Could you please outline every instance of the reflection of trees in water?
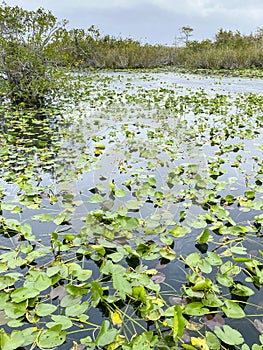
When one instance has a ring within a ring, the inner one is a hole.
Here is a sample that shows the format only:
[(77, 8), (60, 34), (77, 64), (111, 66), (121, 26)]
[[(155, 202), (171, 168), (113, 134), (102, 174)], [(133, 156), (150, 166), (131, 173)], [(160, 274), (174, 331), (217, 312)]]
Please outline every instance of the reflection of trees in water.
[(68, 171), (73, 170), (85, 145), (82, 135), (74, 135), (77, 131), (67, 123), (63, 119), (60, 115), (41, 113), (28, 113), (11, 112), (7, 113), (2, 112), (0, 126), (1, 157), (0, 161), (2, 172), (10, 172), (18, 174), (26, 174), (30, 170), (34, 172), (33, 177), (35, 178), (44, 172), (49, 174), (52, 178), (58, 181), (60, 176), (63, 178)]

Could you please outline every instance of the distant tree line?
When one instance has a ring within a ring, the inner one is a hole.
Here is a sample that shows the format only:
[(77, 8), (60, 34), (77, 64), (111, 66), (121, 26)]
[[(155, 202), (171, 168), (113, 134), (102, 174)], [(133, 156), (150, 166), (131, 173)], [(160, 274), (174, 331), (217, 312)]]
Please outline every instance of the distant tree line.
[(221, 29), (217, 32), (213, 41), (209, 40), (197, 41), (187, 41), (185, 47), (181, 49), (176, 61), (174, 65), (183, 65), (187, 67), (214, 69), (231, 69), (254, 68), (256, 67), (263, 68), (263, 28), (258, 28), (255, 34), (243, 35), (238, 31), (234, 32), (230, 30), (225, 30)]
[(142, 44), (138, 41), (128, 38), (118, 38), (107, 35), (102, 35), (99, 30), (92, 25), (88, 30), (80, 29), (72, 29), (64, 32), (63, 40), (61, 40), (59, 49), (58, 50), (59, 55), (58, 58), (60, 64), (83, 67), (104, 68), (139, 68), (154, 67), (173, 64), (174, 59), (175, 49), (170, 47), (159, 45)]
[(190, 40), (193, 30), (189, 25), (181, 28), (184, 46), (174, 46), (144, 44), (130, 38), (118, 38), (107, 35), (102, 35), (96, 27), (92, 26), (86, 30), (82, 29), (66, 29), (66, 20), (59, 23), (57, 19), (50, 11), (46, 11), (41, 8), (35, 11), (27, 11), (17, 6), (12, 8), (3, 1), (0, 8), (0, 99), (4, 101), (9, 100), (14, 105), (42, 107), (52, 104), (61, 93), (66, 91), (69, 86), (66, 82), (65, 72), (73, 69), (102, 68), (124, 69), (129, 68), (150, 68), (170, 65), (178, 67), (216, 69), (223, 69), (263, 67), (263, 28), (259, 28), (255, 34), (243, 35), (239, 31), (234, 32), (220, 29), (213, 40), (194, 41)]
[(218, 69), (231, 69), (244, 68), (263, 67), (263, 28), (260, 28), (255, 34), (243, 35), (238, 31), (235, 32), (221, 29), (216, 33), (214, 41), (209, 40), (197, 41), (190, 41), (193, 29), (187, 26), (181, 28), (183, 46), (171, 46), (142, 44), (138, 41), (130, 39), (117, 38), (106, 35), (102, 35), (99, 30), (92, 26), (86, 31), (82, 29), (75, 29), (65, 32), (60, 52), (64, 51), (64, 55), (60, 63), (65, 65), (69, 64), (73, 66), (101, 68), (148, 68), (169, 65), (197, 68)]

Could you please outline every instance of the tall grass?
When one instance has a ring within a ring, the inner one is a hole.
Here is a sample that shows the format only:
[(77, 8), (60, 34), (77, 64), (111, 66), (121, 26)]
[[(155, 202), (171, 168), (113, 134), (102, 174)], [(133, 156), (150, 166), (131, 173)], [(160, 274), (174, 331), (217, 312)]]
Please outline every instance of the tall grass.
[(107, 36), (102, 36), (98, 30), (92, 26), (86, 33), (84, 30), (72, 30), (66, 33), (58, 49), (58, 61), (62, 64), (69, 64), (73, 66), (101, 68), (116, 68), (120, 69), (131, 68), (149, 68), (168, 65), (183, 67), (214, 69), (235, 69), (256, 67), (263, 68), (263, 30), (259, 29), (256, 34), (247, 36), (242, 36), (239, 32), (225, 31), (221, 29), (215, 36), (215, 41), (205, 40), (200, 42), (196, 41), (191, 41), (187, 42), (185, 47), (143, 44), (138, 41)]

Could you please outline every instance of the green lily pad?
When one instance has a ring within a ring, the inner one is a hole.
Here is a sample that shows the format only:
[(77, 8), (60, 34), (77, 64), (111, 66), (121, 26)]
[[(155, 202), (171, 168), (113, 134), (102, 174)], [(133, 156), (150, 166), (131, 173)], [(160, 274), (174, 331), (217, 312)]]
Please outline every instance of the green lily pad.
[(224, 342), (225, 344), (232, 345), (239, 345), (243, 343), (244, 343), (244, 339), (240, 332), (239, 332), (228, 325), (224, 325), (222, 329), (217, 326), (216, 325), (214, 331), (218, 338)]

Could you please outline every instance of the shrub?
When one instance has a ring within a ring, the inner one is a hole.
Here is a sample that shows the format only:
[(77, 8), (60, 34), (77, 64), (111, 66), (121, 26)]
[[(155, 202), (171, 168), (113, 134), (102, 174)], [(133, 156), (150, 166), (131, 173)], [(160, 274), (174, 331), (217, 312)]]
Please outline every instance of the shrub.
[(35, 11), (27, 11), (19, 7), (10, 7), (3, 3), (0, 9), (0, 77), (2, 81), (1, 96), (1, 100), (8, 100), (15, 105), (22, 105), (26, 107), (40, 107), (45, 106), (50, 103), (57, 91), (58, 85), (58, 77), (59, 73), (54, 61), (55, 53), (55, 47), (54, 42), (60, 40), (65, 22), (59, 24), (51, 12), (46, 12), (41, 8)]

